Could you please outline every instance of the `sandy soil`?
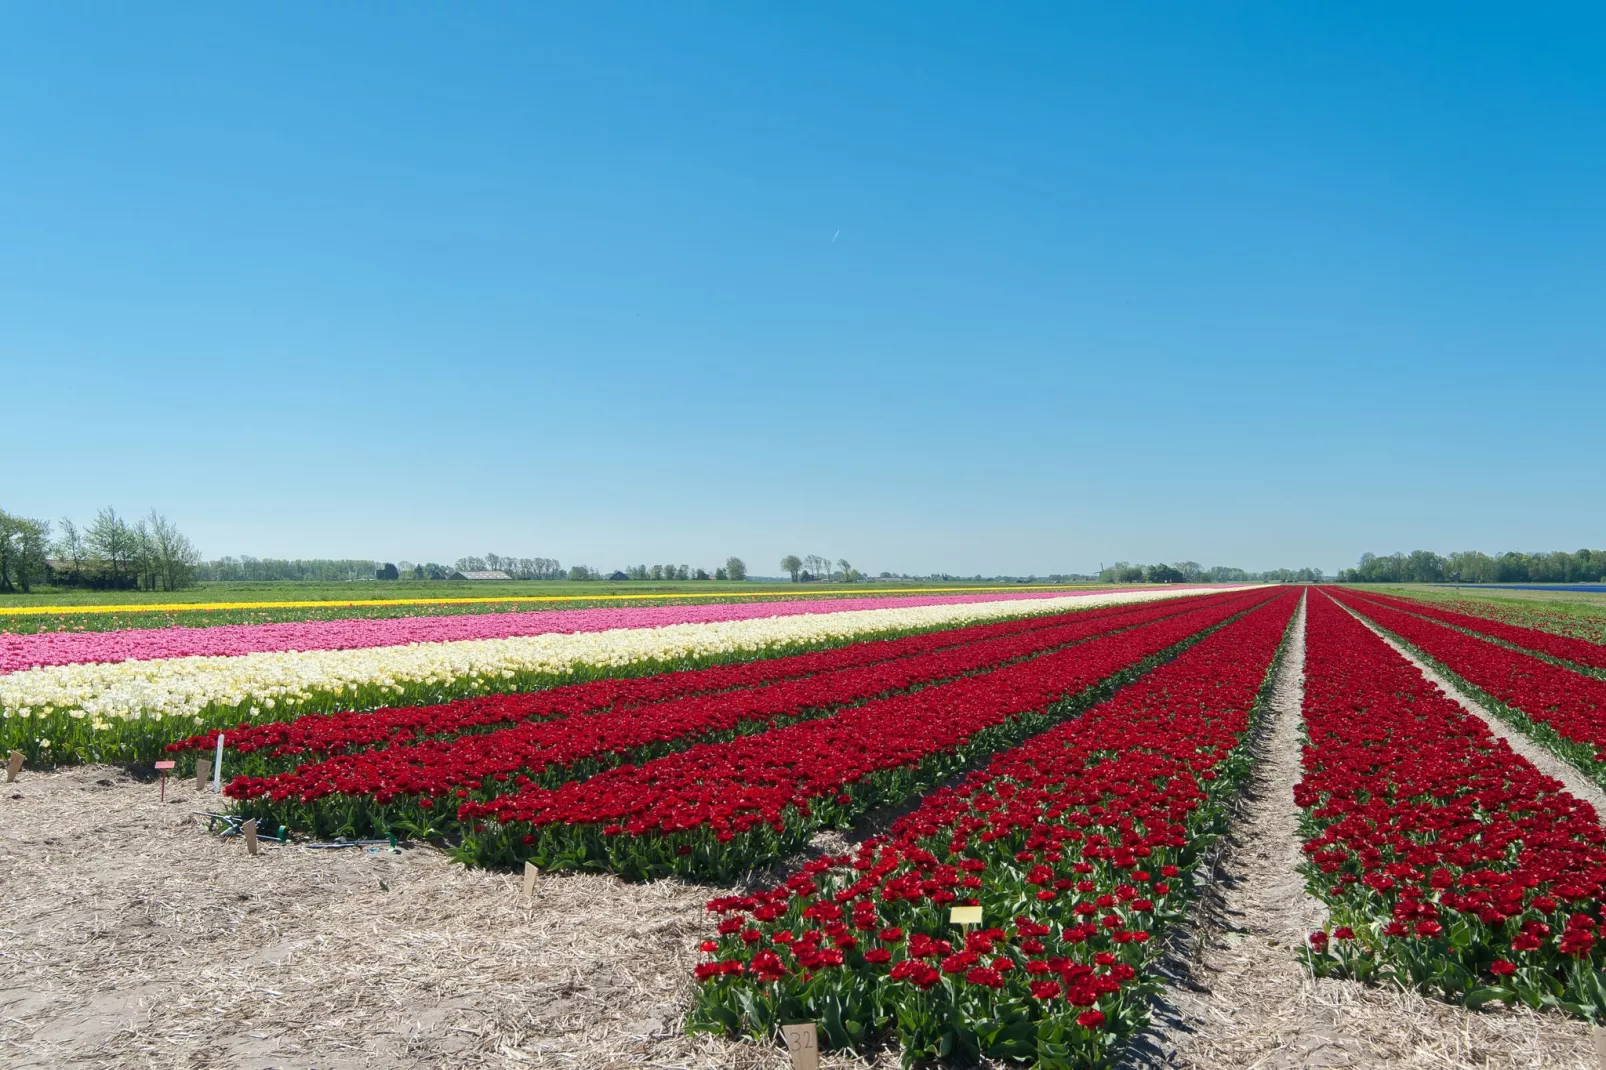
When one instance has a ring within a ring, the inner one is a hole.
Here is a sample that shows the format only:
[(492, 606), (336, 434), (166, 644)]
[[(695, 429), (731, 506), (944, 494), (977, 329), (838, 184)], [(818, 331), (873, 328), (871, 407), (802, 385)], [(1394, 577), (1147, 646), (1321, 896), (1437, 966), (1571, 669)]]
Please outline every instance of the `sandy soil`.
[(7, 875), (0, 905), (0, 1063), (7, 1066), (298, 1067), (609, 1066), (780, 1067), (788, 1060), (774, 1048), (678, 1035), (709, 890), (671, 882), (631, 885), (603, 876), (543, 877), (529, 906), (521, 903), (518, 877), (463, 869), (431, 849), (358, 851), (268, 847), (252, 858), (241, 843), (214, 838), (191, 813), (216, 799), (185, 782), (169, 782), (167, 805), (158, 803), (158, 787), (109, 766), (23, 776), (0, 796), (0, 871)]

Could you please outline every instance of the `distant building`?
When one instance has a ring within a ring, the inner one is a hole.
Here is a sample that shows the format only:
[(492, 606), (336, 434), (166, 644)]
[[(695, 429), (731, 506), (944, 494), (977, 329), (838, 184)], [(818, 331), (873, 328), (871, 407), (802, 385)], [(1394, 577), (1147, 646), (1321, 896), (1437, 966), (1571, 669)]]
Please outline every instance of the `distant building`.
[(629, 579), (626, 573), (619, 571), (615, 571), (607, 578), (611, 581), (624, 581)]
[(487, 581), (511, 581), (513, 577), (506, 572), (499, 570), (477, 570), (473, 571), (453, 571), (447, 579), (456, 580)]

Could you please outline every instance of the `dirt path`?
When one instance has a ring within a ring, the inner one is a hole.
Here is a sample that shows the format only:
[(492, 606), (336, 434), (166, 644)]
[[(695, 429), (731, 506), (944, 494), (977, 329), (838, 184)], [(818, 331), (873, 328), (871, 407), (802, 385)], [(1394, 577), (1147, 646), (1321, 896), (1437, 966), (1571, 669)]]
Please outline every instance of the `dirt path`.
[(1297, 867), (1301, 854), (1293, 787), (1300, 775), (1305, 610), (1302, 605), (1257, 749), (1259, 763), (1217, 874), (1216, 895), (1206, 898), (1192, 962), (1185, 965), (1185, 976), (1170, 989), (1157, 1026), (1134, 1065), (1219, 1069), (1227, 1067), (1285, 1070), (1346, 1067), (1599, 1069), (1587, 1026), (1558, 1016), (1504, 1011), (1476, 1014), (1408, 992), (1328, 979), (1314, 980), (1297, 960), (1292, 949), (1327, 919), (1324, 905), (1306, 893)]
[(158, 786), (108, 766), (43, 774), (26, 772), (0, 798), (0, 1065), (12, 1067), (425, 1067), (500, 1066), (751, 1068), (789, 1065), (777, 1048), (679, 1036), (710, 890), (669, 881), (632, 885), (604, 876), (547, 877), (539, 881), (533, 905), (521, 905), (516, 877), (464, 869), (431, 849), (369, 852), (270, 847), (253, 859), (239, 843), (212, 838), (189, 813), (217, 798), (171, 782), (166, 806), (158, 802)]

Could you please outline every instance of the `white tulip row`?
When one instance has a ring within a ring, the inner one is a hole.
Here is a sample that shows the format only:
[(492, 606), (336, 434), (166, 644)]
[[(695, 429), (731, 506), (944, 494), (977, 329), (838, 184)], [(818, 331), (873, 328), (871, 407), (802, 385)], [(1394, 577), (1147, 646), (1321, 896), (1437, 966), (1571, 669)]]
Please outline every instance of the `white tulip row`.
[(755, 655), (771, 650), (833, 644), (859, 636), (957, 626), (993, 620), (1220, 592), (1216, 590), (1176, 592), (1156, 589), (1031, 600), (1016, 600), (825, 613), (596, 632), (418, 644), (348, 650), (274, 652), (42, 667), (0, 676), (0, 717), (70, 717), (102, 727), (116, 721), (200, 716), (201, 712), (239, 709), (259, 718), (268, 709), (294, 716), (316, 697), (322, 709), (330, 697), (347, 694), (367, 705), (420, 688), (457, 687), (469, 692), (509, 690), (498, 683), (527, 675), (561, 677), (651, 663), (668, 664)]

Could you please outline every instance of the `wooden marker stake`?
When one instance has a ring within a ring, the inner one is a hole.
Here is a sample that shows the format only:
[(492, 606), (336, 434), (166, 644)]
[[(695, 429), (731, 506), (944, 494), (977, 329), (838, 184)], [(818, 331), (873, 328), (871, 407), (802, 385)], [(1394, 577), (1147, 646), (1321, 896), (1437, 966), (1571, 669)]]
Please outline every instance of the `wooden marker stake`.
[(1606, 1070), (1606, 1030), (1597, 1025), (1592, 1027), (1592, 1035), (1597, 1056), (1603, 1069)]
[(21, 770), (24, 759), (21, 752), (13, 750), (10, 753), (7, 769), (7, 783), (15, 782)]
[(791, 1058), (794, 1070), (818, 1070), (819, 1062), (819, 1055), (817, 1039), (817, 1027), (815, 1023), (802, 1023), (782, 1026), (782, 1033)]
[(195, 769), (195, 784), (196, 790), (204, 790), (211, 775), (211, 761), (207, 759), (197, 759)]
[(536, 866), (531, 861), (526, 861), (524, 865), (521, 899), (525, 903), (533, 902), (533, 892), (538, 871)]
[(241, 826), (248, 854), (254, 856), (258, 854), (257, 819), (253, 818), (246, 821)]

